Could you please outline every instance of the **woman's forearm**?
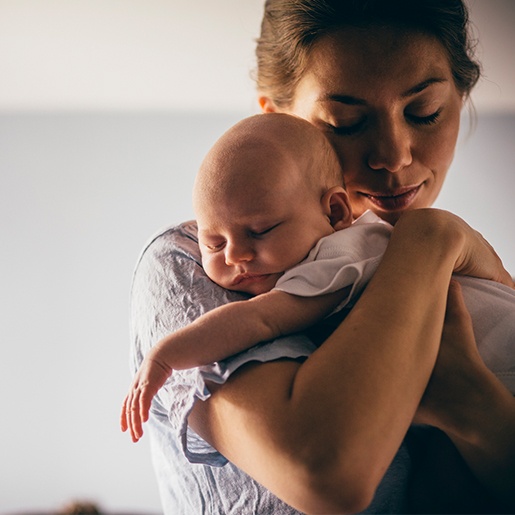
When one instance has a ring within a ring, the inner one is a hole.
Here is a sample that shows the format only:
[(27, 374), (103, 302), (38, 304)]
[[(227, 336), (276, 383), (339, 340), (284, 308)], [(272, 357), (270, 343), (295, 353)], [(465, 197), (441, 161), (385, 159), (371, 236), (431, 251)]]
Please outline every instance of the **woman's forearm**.
[[(326, 452), (335, 454), (336, 463), (341, 461), (333, 449), (338, 449), (348, 462), (363, 467), (362, 474), (375, 475), (378, 484), (396, 452), (412, 420), (427, 384), (437, 357), (445, 313), (447, 289), (458, 253), (460, 243), (445, 226), (433, 226), (421, 230), (416, 217), (395, 229), (381, 265), (360, 299), (347, 318), (326, 342), (299, 368), (292, 390), (292, 402), (299, 404), (298, 413), (315, 412), (322, 418), (325, 411), (332, 412), (332, 425), (325, 441), (332, 442)], [(320, 457), (318, 436), (306, 450), (307, 455)]]

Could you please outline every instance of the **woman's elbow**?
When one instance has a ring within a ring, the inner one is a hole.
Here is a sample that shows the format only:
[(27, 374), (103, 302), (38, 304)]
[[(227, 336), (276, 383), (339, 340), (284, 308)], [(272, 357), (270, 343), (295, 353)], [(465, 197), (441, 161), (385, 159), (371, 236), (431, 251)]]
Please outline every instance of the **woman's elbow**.
[(333, 514), (358, 513), (364, 511), (372, 502), (378, 482), (374, 479), (374, 471), (369, 471), (364, 473), (359, 471), (359, 467), (351, 463), (342, 463), (342, 460), (336, 460), (333, 456), (325, 460), (318, 454), (316, 459), (306, 460), (300, 464), (301, 471), (298, 475), (299, 480), (295, 489), (298, 496), (295, 508), (309, 514)]
[(366, 489), (362, 489), (360, 484), (356, 487), (350, 484), (338, 484), (333, 480), (327, 481), (323, 478), (316, 478), (308, 483), (302, 483), (298, 488), (302, 491), (295, 500), (292, 505), (303, 513), (316, 515), (331, 514), (351, 514), (363, 512), (371, 504), (373, 497)]

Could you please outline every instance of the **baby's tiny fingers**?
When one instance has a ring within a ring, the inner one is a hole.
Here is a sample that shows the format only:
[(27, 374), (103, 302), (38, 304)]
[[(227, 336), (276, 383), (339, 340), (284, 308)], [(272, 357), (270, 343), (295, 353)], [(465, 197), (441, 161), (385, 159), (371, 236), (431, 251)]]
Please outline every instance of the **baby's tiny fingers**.
[(147, 391), (143, 391), (140, 397), (139, 406), (140, 414), (143, 422), (148, 421), (150, 408), (151, 407), (151, 403), (153, 396)]
[(129, 406), (130, 410), (127, 414), (130, 422), (131, 435), (134, 442), (139, 440), (143, 434), (139, 407), (140, 403), (139, 398), (140, 394), (138, 390), (133, 397)]
[(127, 396), (126, 396), (123, 402), (122, 408), (120, 416), (120, 425), (122, 432), (126, 432), (128, 428), (126, 413), (127, 411)]
[(124, 424), (127, 429), (128, 429), (131, 436), (132, 441), (135, 442), (137, 441), (133, 426), (133, 422), (132, 415), (134, 403), (134, 397), (135, 393), (132, 387), (124, 402), (122, 413), (122, 421), (124, 420), (126, 422), (122, 423), (122, 428)]

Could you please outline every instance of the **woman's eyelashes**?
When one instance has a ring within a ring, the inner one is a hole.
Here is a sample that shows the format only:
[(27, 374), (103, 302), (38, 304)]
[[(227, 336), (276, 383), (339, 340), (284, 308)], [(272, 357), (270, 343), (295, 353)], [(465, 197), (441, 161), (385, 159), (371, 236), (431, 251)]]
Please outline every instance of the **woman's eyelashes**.
[[(354, 135), (365, 129), (367, 126), (367, 119), (363, 119), (358, 122), (348, 125), (339, 125), (327, 123), (325, 124), (327, 129), (335, 135), (348, 136)], [(441, 108), (436, 111), (428, 115), (423, 116), (407, 113), (404, 116), (409, 122), (418, 125), (431, 125), (437, 122), (441, 113)]]
[(440, 109), (429, 115), (423, 116), (419, 116), (411, 114), (406, 114), (406, 117), (413, 123), (420, 125), (430, 125), (435, 124), (438, 119), (441, 113), (441, 109)]
[(322, 116), (316, 124), (322, 129), (336, 135), (349, 136), (357, 133), (366, 126), (367, 121), (367, 117), (363, 115), (359, 116), (345, 117), (341, 118), (333, 115)]
[(336, 126), (328, 124), (330, 129), (334, 134), (339, 135), (348, 136), (356, 134), (363, 128), (365, 124), (363, 120), (359, 122), (351, 125), (343, 126)]

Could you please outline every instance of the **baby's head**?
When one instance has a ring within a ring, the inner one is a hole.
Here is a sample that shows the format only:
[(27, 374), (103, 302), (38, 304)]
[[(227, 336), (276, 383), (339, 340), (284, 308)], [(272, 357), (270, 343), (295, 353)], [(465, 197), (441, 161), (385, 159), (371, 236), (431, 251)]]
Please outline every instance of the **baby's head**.
[(260, 114), (243, 120), (227, 131), (215, 144), (204, 159), (195, 182), (193, 200), (198, 226), (199, 242), (204, 268), (208, 276), (222, 287), (256, 295), (270, 290), (285, 271), (302, 261), (320, 238), (351, 224), (352, 217), (348, 199), (342, 184), (341, 171), (337, 157), (323, 133), (305, 120), (283, 114)]

